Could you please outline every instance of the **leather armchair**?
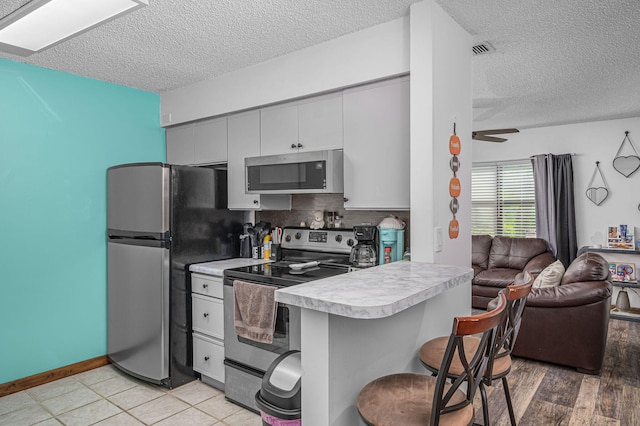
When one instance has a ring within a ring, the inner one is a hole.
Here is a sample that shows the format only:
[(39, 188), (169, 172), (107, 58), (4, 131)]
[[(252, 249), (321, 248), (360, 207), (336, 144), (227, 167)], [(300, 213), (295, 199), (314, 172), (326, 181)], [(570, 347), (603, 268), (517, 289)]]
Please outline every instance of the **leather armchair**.
[(607, 261), (597, 253), (585, 253), (573, 261), (566, 271), (559, 286), (533, 289), (528, 297), (522, 319), (519, 336), (512, 355), (574, 367), (581, 372), (591, 374), (600, 374), (605, 352), (611, 303), (612, 285)]

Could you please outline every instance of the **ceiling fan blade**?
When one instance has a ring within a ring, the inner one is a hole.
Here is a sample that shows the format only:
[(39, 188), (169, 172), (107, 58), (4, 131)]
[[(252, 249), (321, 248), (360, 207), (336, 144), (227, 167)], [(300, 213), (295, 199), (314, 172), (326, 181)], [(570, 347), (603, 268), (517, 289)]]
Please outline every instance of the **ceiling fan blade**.
[(503, 142), (508, 140), (504, 138), (495, 137), (479, 134), (473, 134), (472, 137), (473, 140), (483, 141), (494, 142)]
[(519, 133), (519, 130), (515, 128), (507, 128), (503, 129), (485, 130), (483, 130), (474, 132), (478, 135), (491, 135), (498, 134), (515, 133)]

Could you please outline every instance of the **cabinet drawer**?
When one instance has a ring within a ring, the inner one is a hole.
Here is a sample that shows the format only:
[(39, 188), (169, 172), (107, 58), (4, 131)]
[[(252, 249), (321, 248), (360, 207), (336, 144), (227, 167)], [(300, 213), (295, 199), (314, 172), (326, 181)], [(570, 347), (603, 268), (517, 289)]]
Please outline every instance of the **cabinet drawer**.
[(224, 340), (224, 319), (223, 304), (222, 300), (210, 297), (192, 294), (192, 326), (193, 330)]
[(223, 279), (218, 277), (212, 277), (214, 276), (192, 273), (192, 292), (208, 296), (216, 297), (222, 300), (223, 296)]
[(193, 369), (202, 374), (224, 383), (224, 347), (223, 343), (195, 333), (193, 335)]

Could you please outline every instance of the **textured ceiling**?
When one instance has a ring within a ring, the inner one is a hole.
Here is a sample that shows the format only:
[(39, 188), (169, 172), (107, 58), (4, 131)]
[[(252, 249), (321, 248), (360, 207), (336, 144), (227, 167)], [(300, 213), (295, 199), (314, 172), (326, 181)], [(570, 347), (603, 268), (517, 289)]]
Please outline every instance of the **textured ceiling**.
[[(474, 57), (474, 129), (509, 127), (523, 128), (615, 118), (640, 116), (640, 2), (636, 0), (484, 0), (435, 0), (478, 42), (488, 41), (497, 49), (494, 53)], [(158, 93), (232, 71), (352, 32), (406, 15), (413, 0), (284, 0), (258, 1), (150, 0), (150, 5), (52, 48), (25, 58), (1, 53), (1, 57)], [(28, 0), (1, 0), (0, 17), (5, 16)]]

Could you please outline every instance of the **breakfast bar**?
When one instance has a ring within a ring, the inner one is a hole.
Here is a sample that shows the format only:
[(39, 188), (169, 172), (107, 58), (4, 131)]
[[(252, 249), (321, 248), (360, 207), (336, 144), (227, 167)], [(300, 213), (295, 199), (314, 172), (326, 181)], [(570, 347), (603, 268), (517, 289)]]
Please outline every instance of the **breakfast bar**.
[(472, 270), (468, 267), (401, 261), (357, 271), (278, 290), (275, 294), (276, 301), (301, 308), (302, 396), (302, 416), (305, 426), (365, 424), (360, 420), (355, 404), (358, 392), (367, 382), (384, 375), (399, 372), (426, 372), (419, 362), (417, 356), (418, 349), (425, 341), (437, 336), (450, 334), (453, 317), (470, 315)]

